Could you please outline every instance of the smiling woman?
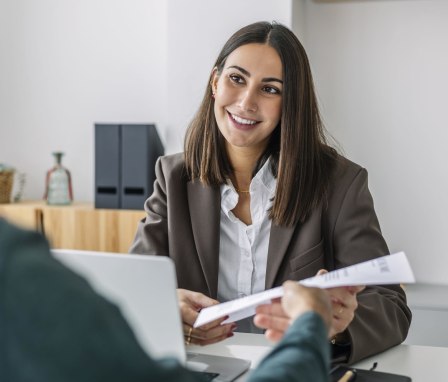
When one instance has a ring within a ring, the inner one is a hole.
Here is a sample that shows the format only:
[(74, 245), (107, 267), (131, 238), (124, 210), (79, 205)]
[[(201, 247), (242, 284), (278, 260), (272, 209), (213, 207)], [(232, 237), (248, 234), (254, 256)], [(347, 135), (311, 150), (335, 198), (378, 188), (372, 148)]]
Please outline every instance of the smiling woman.
[(269, 143), (270, 136), (279, 123), (281, 115), (282, 95), (282, 65), (281, 60), (275, 49), (266, 44), (247, 44), (238, 48), (230, 54), (226, 61), (225, 67), (219, 73), (217, 67), (214, 71), (212, 83), (212, 89), (215, 100), (214, 107), (214, 112), (219, 130), (224, 137), (227, 154), (231, 163), (237, 161), (242, 152), (247, 152), (256, 162)]
[[(176, 265), (179, 290), (178, 294), (184, 329), (188, 343), (205, 345), (219, 341), (233, 335), (233, 330), (255, 332), (273, 328), (259, 320), (259, 329), (250, 320), (222, 325), (223, 318), (199, 328), (191, 328), (201, 308), (255, 293), (280, 285), (287, 279), (300, 280), (314, 275), (324, 269), (332, 270), (388, 254), (388, 249), (380, 229), (368, 187), (366, 170), (338, 154), (327, 144), (318, 108), (310, 67), (306, 53), (296, 36), (287, 28), (277, 23), (259, 22), (240, 29), (227, 41), (213, 66), (202, 102), (186, 133), (184, 153), (163, 157), (157, 162), (154, 194), (144, 203), (147, 216), (140, 224), (130, 252), (144, 254), (170, 256)], [(327, 291), (333, 304), (333, 318), (330, 330), (336, 360), (353, 362), (399, 343), (406, 337), (411, 317), (403, 290), (398, 284), (389, 286), (337, 288)], [(276, 338), (280, 337), (291, 321), (283, 316), (284, 327), (276, 331)], [(270, 310), (282, 316), (282, 308)]]

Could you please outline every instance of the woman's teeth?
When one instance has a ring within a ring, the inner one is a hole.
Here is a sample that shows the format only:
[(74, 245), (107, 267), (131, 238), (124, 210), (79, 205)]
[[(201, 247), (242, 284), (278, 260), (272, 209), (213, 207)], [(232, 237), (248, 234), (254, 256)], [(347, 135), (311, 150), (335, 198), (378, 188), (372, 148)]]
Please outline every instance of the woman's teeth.
[(253, 125), (258, 122), (257, 121), (245, 119), (232, 114), (231, 113), (232, 118), (237, 122), (241, 124), (249, 125)]

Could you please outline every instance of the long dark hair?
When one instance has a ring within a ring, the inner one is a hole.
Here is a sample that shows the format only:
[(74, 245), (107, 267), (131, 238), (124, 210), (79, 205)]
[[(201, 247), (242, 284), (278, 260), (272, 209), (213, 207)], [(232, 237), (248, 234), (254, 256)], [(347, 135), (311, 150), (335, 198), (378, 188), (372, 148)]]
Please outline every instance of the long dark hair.
[[(272, 134), (268, 145), (254, 171), (254, 175), (269, 157), (273, 175), (277, 178), (277, 186), (269, 218), (277, 225), (289, 226), (305, 221), (313, 209), (325, 198), (336, 152), (327, 145), (323, 127), (318, 108), (310, 66), (305, 50), (293, 32), (279, 23), (258, 22), (242, 28), (230, 37), (222, 49), (214, 65), (219, 75), (222, 71), (228, 56), (236, 49), (243, 45), (254, 43), (267, 44), (276, 50), (282, 62), (283, 80), (281, 121)], [(205, 185), (216, 186), (222, 185), (233, 171), (226, 153), (224, 139), (218, 128), (213, 109), (214, 104), (210, 78), (200, 107), (188, 128), (184, 144), (186, 169), (189, 178), (193, 180), (198, 179)]]

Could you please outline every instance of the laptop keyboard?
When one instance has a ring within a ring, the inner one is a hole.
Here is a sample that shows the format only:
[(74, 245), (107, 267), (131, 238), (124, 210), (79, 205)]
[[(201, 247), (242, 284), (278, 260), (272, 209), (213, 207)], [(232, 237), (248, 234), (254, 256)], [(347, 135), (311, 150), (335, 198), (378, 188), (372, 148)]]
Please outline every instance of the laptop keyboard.
[(215, 379), (219, 374), (217, 373), (203, 372), (193, 371), (193, 373), (200, 375), (201, 375), (203, 380), (206, 381), (211, 381)]

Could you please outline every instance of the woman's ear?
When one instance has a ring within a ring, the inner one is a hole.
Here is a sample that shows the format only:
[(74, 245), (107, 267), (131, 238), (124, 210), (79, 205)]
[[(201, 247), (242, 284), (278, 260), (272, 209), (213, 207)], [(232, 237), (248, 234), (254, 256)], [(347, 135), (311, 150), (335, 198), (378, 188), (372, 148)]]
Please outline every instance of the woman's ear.
[(210, 79), (211, 77), (210, 83), (212, 91), (212, 94), (215, 94), (217, 90), (217, 83), (219, 79), (218, 68), (216, 67), (214, 67), (211, 73)]

